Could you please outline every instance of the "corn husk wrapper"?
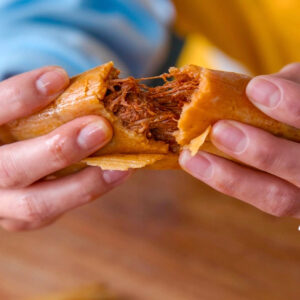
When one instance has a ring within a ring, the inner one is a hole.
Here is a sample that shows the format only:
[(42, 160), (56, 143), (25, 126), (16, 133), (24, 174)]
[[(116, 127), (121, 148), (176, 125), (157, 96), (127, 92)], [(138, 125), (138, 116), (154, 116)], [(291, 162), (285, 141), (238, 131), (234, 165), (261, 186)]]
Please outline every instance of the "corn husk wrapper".
[[(46, 134), (63, 124), (78, 117), (86, 115), (99, 115), (105, 117), (111, 122), (114, 132), (111, 142), (102, 149), (80, 163), (68, 168), (68, 173), (80, 169), (86, 165), (98, 166), (104, 169), (125, 170), (133, 168), (172, 169), (178, 168), (178, 156), (168, 151), (168, 145), (161, 141), (148, 140), (145, 136), (126, 129), (114, 115), (106, 110), (102, 102), (107, 89), (107, 81), (114, 64), (110, 62), (72, 78), (70, 85), (56, 100), (43, 110), (31, 116), (11, 122), (0, 128), (0, 140), (5, 143), (32, 138)], [(226, 119), (234, 120), (249, 124), (266, 130), (276, 135), (300, 142), (300, 130), (274, 120), (259, 111), (246, 97), (245, 90), (247, 84), (251, 78), (240, 74), (212, 70), (190, 65), (182, 68), (181, 70), (199, 78), (199, 86), (192, 95), (190, 103), (185, 105), (178, 123), (178, 130), (175, 134), (177, 141), (181, 147), (190, 149), (192, 154), (196, 154), (199, 149), (222, 156), (227, 157), (210, 142), (209, 135), (211, 126), (219, 120)], [(170, 73), (176, 72), (176, 68), (171, 68)]]

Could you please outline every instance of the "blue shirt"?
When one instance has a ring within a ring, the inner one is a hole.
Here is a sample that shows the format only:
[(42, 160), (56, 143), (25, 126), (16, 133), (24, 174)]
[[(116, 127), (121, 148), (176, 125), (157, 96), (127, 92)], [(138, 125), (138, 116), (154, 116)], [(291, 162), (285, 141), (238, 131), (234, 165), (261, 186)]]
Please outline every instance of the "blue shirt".
[(22, 0), (0, 0), (0, 80), (6, 77), (46, 65), (60, 65), (68, 71), (69, 75), (73, 75), (113, 59), (119, 69), (123, 70), (123, 75), (131, 74), (135, 76), (146, 76), (157, 70), (168, 54), (169, 40), (169, 27), (174, 15), (174, 10), (170, 0)]

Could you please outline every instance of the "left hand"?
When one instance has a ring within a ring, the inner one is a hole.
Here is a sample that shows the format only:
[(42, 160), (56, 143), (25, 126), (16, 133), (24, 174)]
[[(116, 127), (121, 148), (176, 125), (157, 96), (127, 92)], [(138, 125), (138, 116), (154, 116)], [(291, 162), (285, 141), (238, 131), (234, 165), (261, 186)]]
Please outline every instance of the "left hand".
[[(65, 177), (53, 180), (44, 180), (45, 177), (83, 159), (106, 145), (111, 139), (113, 134), (112, 129), (107, 120), (99, 116), (88, 115), (75, 119), (59, 127), (45, 135), (22, 141), (1, 145), (0, 150), (0, 227), (10, 231), (31, 230), (45, 226), (56, 220), (61, 215), (75, 208), (86, 204), (99, 197), (123, 182), (129, 176), (131, 172), (102, 170), (97, 167), (90, 167)], [(12, 77), (0, 83), (0, 126), (31, 114), (52, 102), (69, 84), (69, 79), (66, 72), (59, 67), (51, 66), (35, 70)]]
[[(269, 133), (257, 128), (234, 121), (223, 120), (214, 124), (211, 136), (213, 144), (225, 153), (246, 164), (254, 167), (258, 170), (246, 167), (220, 157), (200, 151), (196, 156), (192, 157), (188, 151), (184, 151), (180, 157), (180, 163), (183, 169), (200, 180), (221, 192), (239, 199), (257, 207), (266, 212), (276, 216), (292, 216), (300, 218), (300, 147), (299, 143), (276, 137)], [(256, 107), (272, 118), (300, 129), (300, 63), (295, 63), (286, 66), (278, 73), (260, 76), (253, 78), (248, 85), (246, 91), (248, 97)]]

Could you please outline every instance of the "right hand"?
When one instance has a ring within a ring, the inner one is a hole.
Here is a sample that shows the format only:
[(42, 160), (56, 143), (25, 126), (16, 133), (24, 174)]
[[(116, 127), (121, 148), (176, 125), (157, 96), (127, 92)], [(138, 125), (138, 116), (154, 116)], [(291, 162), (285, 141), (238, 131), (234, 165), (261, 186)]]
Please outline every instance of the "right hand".
[[(112, 136), (112, 129), (109, 123), (104, 118), (97, 116), (86, 116), (74, 120), (58, 128), (47, 135), (28, 140), (0, 146), (0, 226), (11, 231), (35, 229), (50, 223), (63, 213), (89, 202), (103, 194), (122, 182), (128, 177), (129, 172), (113, 171), (103, 171), (97, 167), (89, 167), (77, 173), (59, 179), (44, 181), (44, 177), (67, 166), (79, 161), (93, 153), (108, 143)], [(45, 106), (55, 99), (66, 87), (69, 83), (67, 73), (59, 67), (46, 67), (13, 77), (0, 83), (0, 125), (19, 118), (29, 115)]]
[[(200, 150), (193, 158), (187, 150), (183, 151), (180, 158), (181, 165), (187, 172), (221, 192), (255, 206), (266, 212), (279, 217), (290, 216), (300, 218), (300, 143), (277, 137), (261, 129), (231, 120), (221, 120), (214, 124), (211, 134), (211, 142), (224, 153), (237, 160), (244, 163), (244, 166)], [(246, 90), (249, 100), (264, 113), (274, 119), (294, 127), (300, 129), (300, 63), (294, 63), (286, 66), (278, 73), (254, 77), (249, 83)]]

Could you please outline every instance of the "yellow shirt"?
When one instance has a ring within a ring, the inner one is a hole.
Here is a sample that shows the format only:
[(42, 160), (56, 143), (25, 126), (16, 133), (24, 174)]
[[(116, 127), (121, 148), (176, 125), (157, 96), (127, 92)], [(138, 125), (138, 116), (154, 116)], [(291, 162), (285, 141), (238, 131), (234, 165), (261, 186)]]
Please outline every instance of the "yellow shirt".
[(275, 72), (288, 63), (295, 61), (300, 61), (300, 0), (173, 0), (177, 10), (177, 17), (176, 28), (181, 33), (187, 34), (187, 41), (178, 64), (194, 63), (213, 68), (222, 68), (222, 64), (227, 55), (234, 59), (233, 69), (246, 68), (251, 74), (259, 74)]

